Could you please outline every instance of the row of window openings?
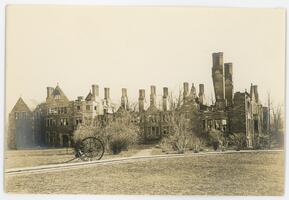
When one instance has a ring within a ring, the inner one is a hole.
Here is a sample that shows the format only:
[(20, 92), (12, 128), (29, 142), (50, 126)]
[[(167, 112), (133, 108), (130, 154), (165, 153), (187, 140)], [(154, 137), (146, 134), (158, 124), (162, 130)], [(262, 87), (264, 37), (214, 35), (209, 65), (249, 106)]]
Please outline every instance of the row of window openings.
[[(159, 135), (160, 130), (159, 127), (149, 127), (148, 130), (149, 135), (155, 135), (153, 134), (158, 135)], [(170, 127), (163, 127), (163, 130), (162, 131), (164, 135), (165, 135), (169, 133)]]
[[(148, 122), (157, 122), (158, 120), (158, 115), (150, 115), (152, 116), (148, 116)], [(163, 115), (162, 118), (162, 120), (166, 122), (170, 121), (170, 117), (169, 117), (165, 115)], [(143, 118), (142, 119), (141, 117), (140, 122), (143, 122)]]
[(26, 112), (15, 112), (15, 119), (27, 119), (28, 117), (28, 113)]
[[(203, 126), (206, 130), (206, 128), (209, 130), (213, 129), (213, 128), (218, 130), (225, 131), (227, 126), (227, 121), (223, 119), (224, 120), (208, 120), (206, 123), (206, 120), (203, 120)], [(207, 123), (207, 128), (206, 126)]]
[(68, 109), (66, 108), (68, 107), (56, 107), (52, 108), (49, 108), (48, 110), (48, 114), (66, 114)]
[[(67, 118), (63, 118), (59, 120), (59, 125), (62, 126), (68, 126), (69, 122), (68, 124), (68, 119)], [(56, 120), (54, 119), (47, 119), (46, 124), (47, 128), (48, 127), (55, 125), (56, 125)]]
[[(86, 105), (86, 109), (87, 111), (91, 110), (91, 106), (90, 105)], [(80, 111), (81, 110), (81, 106), (77, 106), (77, 110)], [(94, 106), (94, 110), (97, 110), (97, 106)]]

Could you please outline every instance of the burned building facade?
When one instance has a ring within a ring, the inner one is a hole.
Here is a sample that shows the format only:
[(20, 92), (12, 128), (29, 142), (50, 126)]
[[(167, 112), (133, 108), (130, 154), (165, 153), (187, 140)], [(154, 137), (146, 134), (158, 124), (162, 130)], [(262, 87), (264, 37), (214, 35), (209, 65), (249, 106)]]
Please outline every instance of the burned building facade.
[(51, 87), (47, 87), (47, 93), (46, 102), (39, 104), (32, 112), (25, 103), (22, 98), (19, 99), (9, 115), (8, 147), (12, 149), (29, 147), (34, 146), (59, 147), (67, 147), (73, 145), (73, 131), (81, 124), (89, 125), (93, 126), (96, 121), (105, 121), (112, 117), (113, 113), (115, 113), (115, 106), (110, 99), (109, 88), (104, 88), (105, 96), (103, 100), (99, 96), (99, 89), (98, 85), (92, 85), (91, 89), (85, 99), (80, 95), (76, 100), (72, 101), (68, 99), (58, 84), (55, 88)]
[[(224, 134), (239, 133), (245, 134), (246, 138), (247, 147), (254, 148), (258, 142), (258, 139), (261, 134), (268, 132), (269, 122), (269, 115), (268, 108), (262, 106), (259, 97), (257, 85), (251, 85), (249, 92), (234, 92), (233, 77), (233, 63), (223, 63), (223, 52), (212, 53), (212, 77), (215, 96), (215, 100), (210, 106), (206, 100), (204, 84), (199, 84), (198, 92), (193, 83), (190, 87), (188, 82), (183, 83), (182, 96), (177, 101), (173, 101), (169, 93), (169, 88), (164, 87), (162, 93), (161, 106), (157, 104), (157, 88), (153, 84), (150, 88), (149, 100), (149, 105), (146, 107), (146, 92), (143, 88), (139, 90), (138, 105), (138, 110), (130, 111), (138, 124), (146, 142), (151, 142), (158, 141), (163, 137), (169, 134), (173, 131), (171, 124), (172, 116), (176, 110), (188, 117), (197, 111), (201, 119), (200, 125), (205, 133), (213, 129), (221, 130)], [(58, 85), (55, 88), (47, 87), (47, 96), (45, 102), (40, 104), (33, 110), (26, 105), (22, 98), (19, 99), (9, 115), (8, 147), (13, 149), (29, 147), (33, 145), (60, 147), (70, 146), (73, 145), (73, 132), (81, 124), (92, 126), (100, 122), (104, 124), (108, 121), (118, 116), (121, 112), (129, 110), (128, 94), (126, 88), (122, 88), (122, 93), (120, 107), (116, 110), (116, 105), (110, 100), (110, 88), (104, 88), (104, 98), (99, 98), (99, 85), (92, 85), (91, 89), (86, 98), (79, 96), (76, 100), (70, 101)]]

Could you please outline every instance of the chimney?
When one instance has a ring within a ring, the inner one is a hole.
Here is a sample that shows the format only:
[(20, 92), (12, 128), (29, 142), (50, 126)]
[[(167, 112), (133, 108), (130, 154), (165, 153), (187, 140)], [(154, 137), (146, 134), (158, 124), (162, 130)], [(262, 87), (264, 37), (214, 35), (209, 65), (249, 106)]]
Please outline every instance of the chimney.
[(231, 63), (226, 63), (224, 64), (225, 78), (225, 98), (227, 102), (227, 105), (230, 106), (232, 105), (233, 101), (233, 82), (232, 78), (233, 72), (233, 64)]
[(78, 96), (77, 99), (78, 101), (82, 101), (83, 100), (83, 96)]
[(98, 97), (99, 95), (99, 86), (95, 84), (93, 84), (92, 87), (92, 94), (94, 98)]
[(128, 109), (128, 104), (127, 89), (126, 88), (122, 88), (121, 104), (121, 107), (125, 109)]
[(222, 104), (222, 103), (226, 102), (224, 100), (225, 93), (224, 86), (224, 82), (223, 63), (223, 53), (221, 52), (217, 52), (219, 53), (214, 53), (212, 54), (213, 62), (212, 73), (213, 83), (215, 94), (215, 98), (217, 102)]
[(168, 89), (169, 88), (165, 87), (163, 89), (163, 111), (167, 111), (168, 109)]
[(253, 86), (253, 90), (256, 102), (258, 103), (259, 101), (258, 86), (256, 85), (255, 85)]
[(205, 99), (204, 94), (204, 84), (199, 84), (199, 102), (202, 104), (204, 104), (204, 97)]
[(183, 101), (185, 101), (185, 100), (189, 94), (189, 86), (188, 82), (184, 82), (183, 85)]
[(156, 106), (156, 86), (153, 86), (152, 84), (151, 88), (150, 101), (150, 106)]
[(55, 89), (51, 87), (47, 87), (47, 98), (50, 98), (52, 95), (54, 90)]
[(104, 98), (105, 100), (109, 100), (110, 98), (110, 88), (104, 88)]
[(145, 111), (144, 107), (145, 97), (145, 90), (144, 89), (140, 89), (139, 92), (139, 100), (138, 98), (139, 102), (139, 112), (141, 112)]
[(254, 95), (255, 97), (254, 87), (252, 83), (251, 82), (250, 89), (250, 96), (252, 99)]
[(190, 95), (191, 97), (196, 98), (196, 89), (194, 85), (194, 83), (192, 83), (192, 85)]

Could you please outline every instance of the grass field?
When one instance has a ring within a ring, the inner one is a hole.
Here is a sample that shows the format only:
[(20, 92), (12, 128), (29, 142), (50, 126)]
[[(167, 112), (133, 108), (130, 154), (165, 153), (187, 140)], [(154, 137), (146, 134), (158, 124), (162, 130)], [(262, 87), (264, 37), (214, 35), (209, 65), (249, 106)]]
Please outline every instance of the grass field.
[(252, 153), (242, 153), (226, 154), (208, 155), (188, 157), (142, 161), (118, 164), (93, 166), (80, 169), (73, 169), (60, 172), (53, 172), (38, 174), (7, 176), (5, 180), (6, 192), (23, 193), (89, 194), (148, 194), (159, 195), (163, 194), (192, 195), (282, 195), (284, 191), (284, 156), (283, 152), (254, 152)]
[[(40, 150), (14, 150), (6, 151), (5, 154), (5, 167), (6, 169), (23, 167), (30, 167), (42, 165), (54, 164), (58, 164), (63, 163), (74, 158), (74, 154), (72, 149), (48, 149), (44, 150), (42, 149)], [(137, 148), (133, 148), (126, 151), (122, 151), (120, 154), (116, 155), (105, 153), (102, 159), (107, 159), (121, 157), (128, 157), (133, 155), (137, 153), (141, 148), (141, 147)], [(79, 160), (75, 160), (72, 162), (76, 162)]]

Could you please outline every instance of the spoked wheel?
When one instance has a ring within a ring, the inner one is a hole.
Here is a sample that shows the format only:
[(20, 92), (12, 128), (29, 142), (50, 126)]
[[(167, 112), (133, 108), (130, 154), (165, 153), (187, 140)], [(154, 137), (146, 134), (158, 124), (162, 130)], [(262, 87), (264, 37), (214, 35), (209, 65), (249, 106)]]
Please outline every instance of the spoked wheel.
[(80, 159), (84, 161), (100, 160), (102, 157), (104, 153), (104, 146), (101, 140), (97, 138), (93, 137), (88, 137), (84, 139), (81, 142), (79, 150), (81, 151), (81, 154)]

